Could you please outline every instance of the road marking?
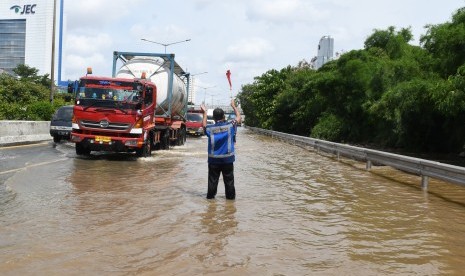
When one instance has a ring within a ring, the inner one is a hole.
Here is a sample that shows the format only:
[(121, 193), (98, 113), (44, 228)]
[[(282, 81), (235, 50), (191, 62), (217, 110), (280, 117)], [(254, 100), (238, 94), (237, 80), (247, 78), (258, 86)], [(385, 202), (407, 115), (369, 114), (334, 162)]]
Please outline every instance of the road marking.
[(18, 145), (6, 146), (0, 146), (0, 150), (5, 149), (10, 149), (24, 147), (28, 147), (41, 146), (50, 142), (48, 141), (44, 141), (42, 142), (27, 144)]
[(0, 176), (1, 175), (5, 174), (19, 171), (25, 169), (39, 166), (46, 165), (62, 161), (67, 160), (69, 159), (67, 158), (63, 158), (61, 159), (50, 161), (44, 162), (28, 165), (24, 167), (0, 172)]

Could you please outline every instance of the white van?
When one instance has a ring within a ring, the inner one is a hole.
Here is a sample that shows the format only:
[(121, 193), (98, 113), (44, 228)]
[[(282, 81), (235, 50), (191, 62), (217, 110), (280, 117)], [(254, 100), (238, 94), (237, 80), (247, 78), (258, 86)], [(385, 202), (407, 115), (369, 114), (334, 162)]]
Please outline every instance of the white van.
[(213, 110), (215, 109), (207, 109), (207, 125), (211, 124), (215, 124), (215, 122), (213, 118)]

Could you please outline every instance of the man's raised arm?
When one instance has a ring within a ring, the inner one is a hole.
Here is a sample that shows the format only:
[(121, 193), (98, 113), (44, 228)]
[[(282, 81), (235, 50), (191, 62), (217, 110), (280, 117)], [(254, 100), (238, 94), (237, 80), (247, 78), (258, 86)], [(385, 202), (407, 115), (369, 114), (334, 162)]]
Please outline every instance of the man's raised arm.
[(207, 126), (207, 110), (204, 104), (203, 103), (200, 107), (202, 111), (203, 115), (203, 117), (202, 124), (204, 128)]
[(235, 104), (235, 100), (233, 98), (231, 101), (231, 106), (233, 109), (235, 113), (236, 117), (235, 119), (238, 125), (239, 124), (240, 126), (241, 122), (241, 115), (237, 108)]

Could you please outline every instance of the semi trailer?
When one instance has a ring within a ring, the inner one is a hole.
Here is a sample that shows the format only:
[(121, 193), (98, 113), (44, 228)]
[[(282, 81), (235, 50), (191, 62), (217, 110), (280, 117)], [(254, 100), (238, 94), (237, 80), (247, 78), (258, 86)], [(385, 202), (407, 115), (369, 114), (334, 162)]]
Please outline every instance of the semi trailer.
[(189, 81), (189, 75), (174, 61), (174, 54), (141, 53), (133, 52), (120, 52), (114, 51), (112, 77), (105, 77), (93, 76), (91, 70), (84, 76), (74, 83), (73, 88), (75, 99), (72, 126), (71, 141), (76, 144), (76, 155), (87, 155), (94, 151), (127, 152), (134, 152), (141, 157), (149, 157), (153, 149), (168, 149), (172, 146), (185, 144), (186, 138), (186, 131), (185, 116), (187, 109), (187, 97)]

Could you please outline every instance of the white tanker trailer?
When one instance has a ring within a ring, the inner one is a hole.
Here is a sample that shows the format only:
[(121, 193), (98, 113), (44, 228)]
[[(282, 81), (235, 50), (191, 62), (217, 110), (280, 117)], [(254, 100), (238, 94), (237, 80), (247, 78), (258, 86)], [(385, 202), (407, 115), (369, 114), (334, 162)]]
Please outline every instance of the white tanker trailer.
[[(118, 78), (136, 79), (140, 79), (144, 72), (146, 77), (157, 86), (157, 105), (155, 113), (157, 115), (171, 115), (169, 116), (183, 115), (186, 110), (187, 101), (186, 88), (186, 84), (181, 78), (180, 74), (185, 74), (179, 66), (174, 61), (174, 74), (172, 74), (170, 67), (171, 65), (170, 60), (155, 56), (145, 56), (148, 54), (141, 54), (133, 53), (135, 56), (129, 55), (132, 53), (121, 53), (115, 52), (123, 62), (123, 64), (114, 76)], [(171, 73), (173, 78), (171, 99), (170, 97), (169, 82)], [(115, 63), (113, 68), (115, 69)]]

